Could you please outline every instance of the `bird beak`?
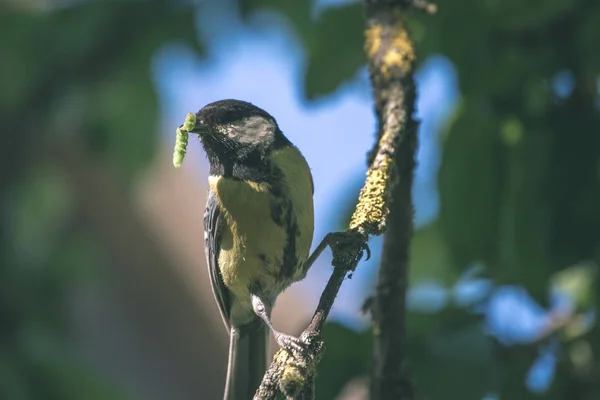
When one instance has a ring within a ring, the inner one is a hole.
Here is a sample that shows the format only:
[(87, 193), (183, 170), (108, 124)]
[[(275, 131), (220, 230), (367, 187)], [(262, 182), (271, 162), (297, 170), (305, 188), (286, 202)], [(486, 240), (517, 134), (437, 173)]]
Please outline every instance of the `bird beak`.
[(194, 133), (200, 136), (204, 135), (205, 134), (209, 131), (207, 127), (203, 122), (203, 121), (196, 119), (196, 123), (193, 129), (188, 132), (190, 133)]

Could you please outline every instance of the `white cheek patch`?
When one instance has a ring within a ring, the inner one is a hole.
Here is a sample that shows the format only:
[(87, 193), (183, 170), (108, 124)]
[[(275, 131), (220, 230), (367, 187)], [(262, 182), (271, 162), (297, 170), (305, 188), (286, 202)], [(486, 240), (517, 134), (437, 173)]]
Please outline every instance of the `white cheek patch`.
[(229, 131), (230, 136), (234, 136), (237, 140), (243, 143), (251, 143), (251, 144), (259, 142), (264, 143), (270, 143), (274, 140), (275, 124), (271, 121), (260, 116), (252, 116), (231, 125)]

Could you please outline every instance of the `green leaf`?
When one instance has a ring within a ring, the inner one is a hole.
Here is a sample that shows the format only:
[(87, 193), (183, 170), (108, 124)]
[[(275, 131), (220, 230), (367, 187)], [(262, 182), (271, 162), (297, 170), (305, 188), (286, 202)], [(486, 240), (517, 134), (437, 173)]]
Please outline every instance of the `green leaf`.
[(29, 399), (33, 398), (31, 393), (32, 389), (25, 378), (24, 374), (19, 371), (19, 367), (16, 361), (21, 361), (14, 353), (14, 349), (10, 350), (5, 348), (0, 348), (0, 397), (4, 399)]
[[(576, 43), (577, 57), (580, 61), (581, 65), (585, 67), (589, 72), (597, 78), (598, 71), (600, 71), (600, 52), (594, 50), (598, 43), (593, 39), (600, 37), (600, 25), (598, 22), (598, 15), (600, 15), (600, 2), (592, 2), (593, 8), (589, 10), (582, 17), (582, 21), (576, 25)], [(591, 86), (588, 90), (594, 91), (595, 81), (594, 77), (589, 77), (591, 78), (587, 84)]]
[(35, 268), (45, 268), (44, 262), (49, 256), (55, 246), (60, 243), (65, 226), (71, 215), (74, 204), (73, 194), (69, 185), (57, 171), (50, 169), (33, 169), (25, 178), (14, 193), (8, 227), (10, 234), (10, 244), (14, 257), (25, 265), (31, 266), (34, 270), (25, 269), (20, 271), (23, 275), (30, 272), (32, 277), (44, 272)]
[(476, 325), (480, 325), (483, 321), (483, 315), (475, 314), (464, 308), (453, 306), (451, 305), (436, 313), (407, 312), (406, 323), (406, 329), (409, 342), (413, 340), (419, 340), (420, 337), (431, 335), (436, 335), (448, 329), (453, 330), (459, 330)]
[[(415, 324), (411, 324), (413, 329), (409, 329), (409, 344), (408, 349), (411, 368), (414, 372), (415, 383), (423, 397), (432, 400), (458, 399), (473, 400), (479, 400), (497, 386), (497, 369), (494, 364), (493, 351), (493, 340), (484, 334), (482, 324), (472, 322), (476, 318), (456, 309), (448, 309), (443, 312), (435, 315), (425, 314), (420, 315), (424, 329), (428, 319), (430, 327), (419, 332), (414, 331)], [(408, 317), (409, 321), (415, 317), (414, 313)], [(435, 320), (442, 319), (441, 323)]]
[(136, 68), (114, 70), (109, 74), (93, 88), (94, 95), (88, 111), (94, 113), (88, 119), (90, 126), (94, 128), (87, 132), (92, 145), (97, 147), (93, 150), (99, 150), (110, 160), (111, 164), (118, 166), (125, 176), (130, 176), (148, 163), (152, 159), (157, 142), (156, 138), (158, 131), (158, 100), (147, 66), (145, 71)]
[(582, 263), (569, 267), (554, 274), (552, 278), (552, 283), (553, 289), (562, 295), (568, 296), (573, 303), (576, 310), (586, 310), (592, 308), (595, 300), (594, 286), (597, 282), (598, 270), (598, 265), (588, 262)]
[(268, 10), (275, 11), (288, 19), (292, 24), (302, 41), (308, 36), (313, 28), (312, 9), (313, 11), (314, 2), (310, 0), (239, 0), (238, 3), (240, 12), (243, 18), (247, 20), (257, 12)]
[(539, 301), (545, 302), (548, 282), (547, 277), (551, 269), (551, 232), (547, 224), (551, 217), (549, 197), (550, 179), (549, 171), (551, 148), (551, 139), (548, 134), (529, 131), (519, 143), (511, 147), (508, 156), (508, 170), (502, 208), (498, 215), (501, 219), (499, 245), (500, 262), (489, 265), (494, 268), (495, 275), (500, 281), (512, 283), (516, 282), (524, 284), (532, 296)]
[(45, 332), (36, 329), (34, 330), (27, 330), (22, 334), (20, 343), (27, 361), (36, 371), (37, 389), (43, 397), (71, 400), (84, 398), (92, 400), (113, 399), (125, 399), (125, 394), (113, 388), (114, 384), (95, 375), (91, 369), (86, 368), (82, 362), (74, 356), (71, 349)]
[(342, 84), (355, 77), (360, 68), (365, 65), (366, 58), (362, 50), (364, 39), (363, 31), (364, 27), (363, 5), (359, 3), (326, 9), (318, 19), (310, 37), (307, 41), (308, 63), (305, 75), (305, 89), (307, 98), (312, 99), (329, 94), (335, 90)]
[(458, 275), (453, 268), (448, 248), (441, 231), (438, 222), (434, 222), (425, 226), (416, 231), (411, 242), (410, 253), (410, 257), (409, 280), (412, 286), (419, 281), (433, 280), (448, 284), (454, 283)]
[(366, 62), (362, 49), (364, 39), (363, 35), (364, 25), (363, 4), (357, 3), (327, 8), (315, 20), (312, 16), (313, 2), (309, 1), (285, 0), (243, 0), (239, 2), (241, 14), (246, 20), (258, 10), (270, 10), (275, 11), (284, 16), (292, 23), (307, 52), (307, 64), (304, 80), (305, 95), (309, 99), (314, 99), (332, 93), (342, 84), (352, 79)]
[[(455, 65), (459, 66), (459, 76), (462, 90), (464, 85), (477, 89), (476, 85), (472, 84), (473, 80), (482, 81), (487, 81), (487, 77), (480, 74), (482, 67), (487, 65), (490, 51), (487, 41), (490, 29), (489, 20), (481, 18), (471, 18), (467, 16), (482, 15), (483, 1), (464, 1), (442, 0), (437, 3), (438, 11), (434, 17), (421, 17), (426, 23), (427, 36), (433, 47), (425, 47), (433, 53), (442, 53), (452, 61)], [(419, 54), (420, 58), (431, 54)], [(487, 85), (477, 88), (481, 90), (485, 89)], [(472, 51), (475, 47), (479, 51)]]
[(441, 202), (439, 220), (441, 232), (449, 247), (453, 262), (461, 269), (474, 262), (494, 262), (496, 255), (496, 245), (498, 238), (498, 216), (502, 200), (502, 155), (501, 138), (498, 128), (498, 124), (493, 115), (484, 109), (482, 105), (468, 102), (462, 105), (454, 122), (451, 126), (443, 144), (442, 163), (439, 174), (439, 189)]
[[(29, 94), (42, 80), (48, 67), (51, 57), (40, 57), (39, 47), (48, 36), (39, 35), (40, 27), (44, 25), (45, 21), (40, 15), (6, 12), (0, 12), (0, 47), (3, 53), (0, 65), (0, 107), (5, 115), (11, 115), (25, 104)], [(38, 46), (34, 45), (37, 40)]]
[(573, 9), (577, 2), (573, 0), (532, 0), (525, 4), (519, 0), (489, 0), (484, 2), (486, 15), (485, 18), (493, 22), (497, 26), (507, 29), (529, 29), (542, 28), (569, 14)]

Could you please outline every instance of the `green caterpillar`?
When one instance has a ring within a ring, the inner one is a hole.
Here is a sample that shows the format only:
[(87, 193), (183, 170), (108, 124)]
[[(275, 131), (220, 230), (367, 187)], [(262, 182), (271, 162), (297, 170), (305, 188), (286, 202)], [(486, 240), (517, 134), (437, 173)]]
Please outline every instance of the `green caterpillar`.
[(189, 132), (195, 128), (196, 120), (194, 113), (189, 113), (186, 115), (186, 119), (183, 125), (176, 130), (176, 139), (173, 156), (173, 164), (175, 168), (181, 167), (184, 158), (186, 153), (186, 149), (188, 144)]

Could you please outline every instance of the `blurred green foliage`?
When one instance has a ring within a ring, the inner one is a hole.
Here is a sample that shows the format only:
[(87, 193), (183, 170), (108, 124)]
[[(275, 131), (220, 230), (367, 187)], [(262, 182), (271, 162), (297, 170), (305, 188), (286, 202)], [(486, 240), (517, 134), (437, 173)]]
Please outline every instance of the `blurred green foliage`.
[[(600, 126), (598, 83), (599, 72), (600, 2), (593, 0), (500, 1), (440, 0), (435, 17), (411, 13), (409, 18), (420, 60), (441, 52), (456, 68), (463, 100), (440, 138), (443, 153), (439, 179), (441, 208), (438, 220), (416, 232), (412, 246), (411, 283), (435, 280), (451, 289), (474, 263), (484, 264), (483, 274), (496, 287), (505, 284), (521, 284), (545, 306), (550, 288), (556, 288), (574, 299), (577, 313), (597, 309), (600, 300), (595, 265), (600, 264)], [(4, 216), (0, 230), (0, 399), (40, 399), (119, 398), (119, 393), (82, 364), (66, 343), (68, 324), (60, 318), (69, 284), (84, 277), (81, 266), (91, 273), (94, 263), (104, 263), (91, 242), (75, 225), (78, 203), (73, 184), (39, 161), (60, 141), (75, 142), (87, 157), (109, 160), (125, 184), (153, 157), (159, 109), (149, 64), (157, 49), (168, 42), (185, 42), (202, 55), (193, 17), (200, 5), (166, 1), (144, 2), (76, 1), (43, 11), (35, 11), (36, 2), (7, 2), (0, 7), (0, 88), (0, 205)], [(418, 389), (429, 399), (479, 399), (491, 392), (503, 399), (524, 399), (535, 396), (525, 388), (525, 375), (538, 354), (539, 343), (506, 347), (487, 334), (481, 316), (451, 301), (439, 311), (430, 313), (408, 312), (407, 323), (410, 362)], [(362, 5), (356, 2), (329, 8), (317, 15), (314, 1), (286, 0), (239, 0), (237, 4), (242, 19), (263, 11), (281, 13), (296, 31), (307, 57), (303, 88), (307, 100), (326, 96), (354, 77), (365, 64), (362, 49)], [(596, 324), (577, 330), (580, 318), (561, 326), (558, 372), (545, 399), (600, 399), (600, 333)], [(331, 323), (324, 334), (328, 348), (318, 377), (318, 398), (331, 399), (353, 378), (369, 373), (371, 333), (359, 333)], [(573, 86), (565, 97), (554, 89), (554, 77), (568, 71)]]
[[(114, 165), (124, 183), (151, 160), (156, 142), (159, 110), (154, 84), (150, 72), (150, 62), (156, 50), (166, 43), (182, 41), (201, 51), (197, 40), (192, 7), (165, 1), (141, 5), (136, 2), (73, 2), (43, 11), (35, 11), (42, 2), (4, 3), (0, 6), (0, 47), (3, 51), (0, 66), (0, 127), (0, 204), (3, 216), (0, 230), (0, 398), (9, 400), (46, 399), (116, 399), (125, 397), (113, 384), (98, 377), (92, 367), (85, 364), (69, 345), (69, 324), (64, 318), (70, 287), (76, 281), (98, 272), (104, 260), (78, 222), (78, 201), (73, 184), (65, 176), (53, 150), (73, 141), (89, 158), (102, 158)], [(138, 118), (130, 118), (133, 109)]]

